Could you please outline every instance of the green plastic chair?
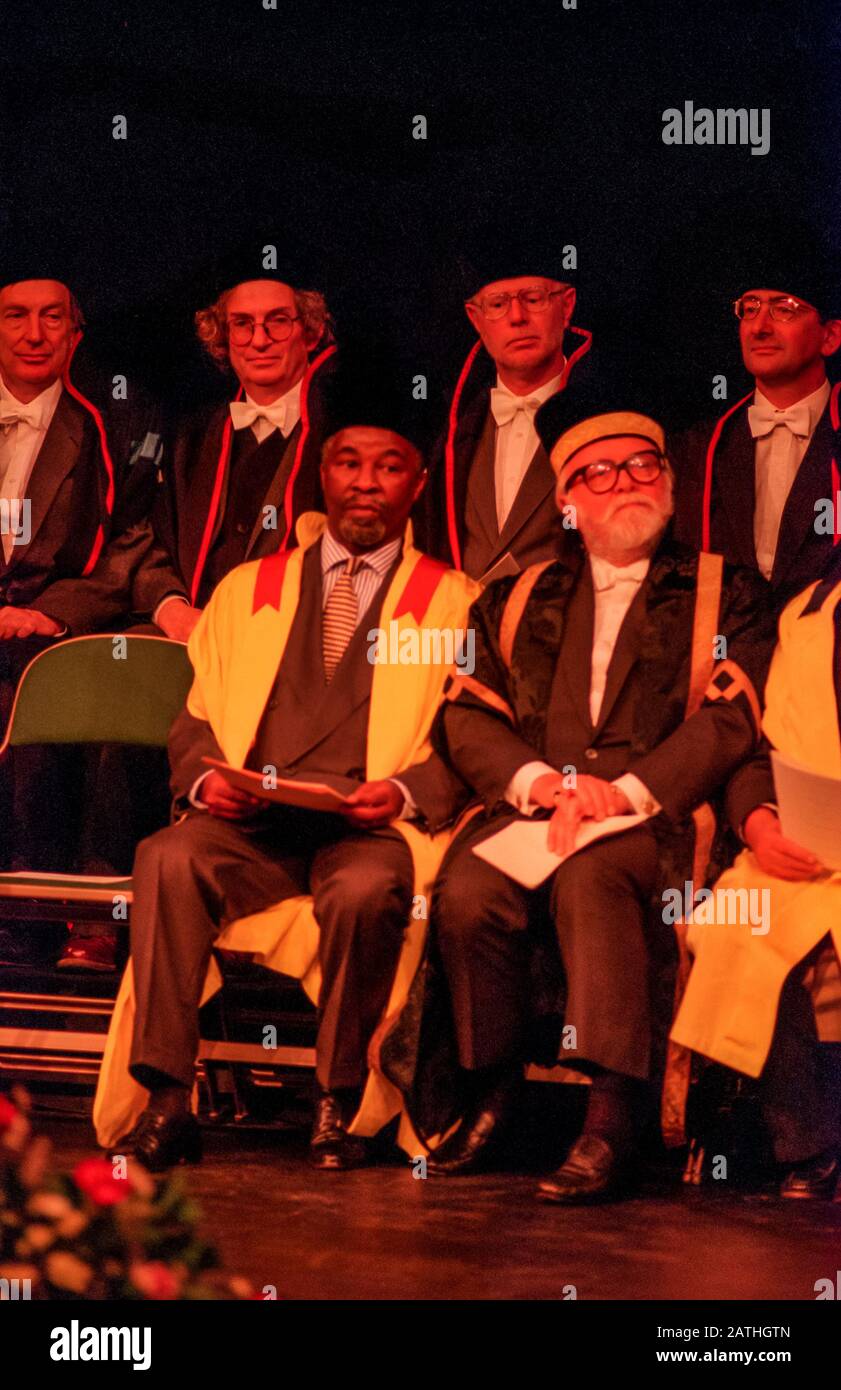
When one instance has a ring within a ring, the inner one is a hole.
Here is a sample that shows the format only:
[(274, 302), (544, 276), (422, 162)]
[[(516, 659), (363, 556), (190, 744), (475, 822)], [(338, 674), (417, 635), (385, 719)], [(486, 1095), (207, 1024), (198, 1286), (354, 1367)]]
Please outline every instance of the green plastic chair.
[[(37, 744), (93, 744), (108, 743), (165, 748), (171, 724), (183, 706), (192, 681), (192, 669), (185, 645), (165, 638), (138, 634), (71, 638), (46, 649), (30, 662), (20, 679), (0, 755), (1, 760), (9, 748)], [(36, 902), (74, 904), (111, 904), (116, 893), (131, 898), (131, 879), (28, 872), (0, 873), (0, 917), (16, 914), (23, 898), (33, 907)]]

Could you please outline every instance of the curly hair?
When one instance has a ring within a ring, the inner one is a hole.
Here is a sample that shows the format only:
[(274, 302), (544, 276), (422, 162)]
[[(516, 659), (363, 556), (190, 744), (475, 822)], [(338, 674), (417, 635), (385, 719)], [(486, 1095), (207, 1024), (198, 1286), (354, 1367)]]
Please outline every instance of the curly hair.
[[(236, 286), (232, 286), (221, 294), (212, 305), (195, 313), (195, 321), (197, 336), (205, 349), (219, 368), (226, 371), (229, 367), (228, 336), (226, 312), (229, 299)], [(312, 290), (293, 290), (296, 308), (301, 320), (303, 332), (312, 340), (313, 345), (326, 346), (335, 341), (334, 326), (324, 297), (320, 292)]]

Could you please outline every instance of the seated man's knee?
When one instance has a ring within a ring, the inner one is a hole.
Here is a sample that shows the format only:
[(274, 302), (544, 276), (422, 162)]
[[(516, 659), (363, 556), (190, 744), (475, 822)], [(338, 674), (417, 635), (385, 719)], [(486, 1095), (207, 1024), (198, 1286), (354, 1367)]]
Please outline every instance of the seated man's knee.
[(407, 918), (412, 901), (413, 885), (412, 862), (407, 848), (405, 856), (390, 853), (380, 854), (370, 851), (351, 855), (330, 866), (329, 871), (314, 887), (313, 895), (315, 916), (319, 921), (341, 917), (356, 922), (375, 920), (388, 913), (396, 913)]

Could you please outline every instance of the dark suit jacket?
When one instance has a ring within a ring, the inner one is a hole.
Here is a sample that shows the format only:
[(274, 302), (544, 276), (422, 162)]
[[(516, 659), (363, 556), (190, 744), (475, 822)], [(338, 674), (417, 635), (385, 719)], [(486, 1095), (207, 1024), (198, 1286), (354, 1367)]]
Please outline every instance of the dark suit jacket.
[[(459, 568), (463, 562), (465, 546), (465, 519), (470, 469), (488, 423), (490, 392), (496, 380), (495, 366), (483, 350), (478, 356), (464, 390), (454, 436), (454, 522), (461, 554), (456, 558), (450, 542), (445, 469), (446, 434), (441, 436), (431, 456), (429, 482), (419, 505), (418, 532), (421, 549)], [(554, 501), (554, 475), (545, 452), (541, 448), (532, 460), (501, 534), (497, 532), (494, 495), (488, 498), (487, 520), (489, 529), (498, 534), (485, 559), (484, 572), (491, 571), (509, 551), (515, 562), (499, 573), (515, 573), (533, 563), (552, 557), (565, 538)], [(596, 412), (603, 387), (602, 369), (597, 363), (595, 346), (574, 364), (564, 393), (569, 402), (569, 424)], [(566, 349), (568, 358), (580, 345), (581, 339), (570, 334)]]
[[(637, 775), (665, 810), (665, 816), (677, 824), (712, 795), (756, 748), (759, 735), (749, 698), (738, 692), (734, 698), (706, 698), (698, 712), (684, 719), (691, 665), (697, 555), (667, 536), (656, 553), (644, 585), (644, 615), (626, 623), (615, 646), (593, 748), (608, 725), (611, 710), (630, 681), (636, 692), (627, 770)], [(510, 670), (502, 659), (499, 641), (500, 621), (514, 581), (506, 578), (490, 586), (471, 608), (470, 622), (476, 631), (476, 666), (474, 678), (439, 712), (433, 743), (491, 810), (500, 802), (514, 773), (527, 762), (545, 758), (549, 698), (568, 608), (584, 559), (579, 549), (547, 567), (534, 586), (517, 630)], [(774, 637), (774, 622), (765, 598), (766, 585), (748, 572), (726, 567), (716, 632), (727, 640), (727, 659), (745, 673), (760, 701)], [(586, 645), (580, 652), (580, 662), (589, 669), (591, 652)], [(509, 707), (514, 721), (492, 703), (494, 697)]]
[(148, 435), (154, 446), (147, 449), (145, 439), (138, 440), (128, 456), (116, 443), (105, 421), (115, 476), (115, 501), (110, 517), (106, 510), (107, 479), (98, 432), (91, 414), (64, 390), (34, 464), (27, 489), (31, 508), (31, 538), (28, 544), (14, 547), (8, 565), (0, 552), (0, 603), (36, 609), (67, 625), (73, 633), (93, 631), (109, 622), (111, 606), (82, 574), (101, 524), (106, 550), (113, 538), (133, 529), (151, 502), (155, 471), (159, 457), (159, 434)]
[[(828, 406), (817, 426), (789, 494), (782, 516), (773, 572), (770, 580), (778, 610), (808, 584), (820, 577), (833, 551), (833, 537), (815, 532), (815, 501), (832, 498), (831, 460), (834, 454), (841, 467), (841, 441), (834, 435)], [(716, 450), (711, 505), (711, 550), (722, 553), (730, 563), (757, 568), (754, 539), (755, 483), (755, 443), (750, 433), (746, 405), (726, 423)], [(676, 471), (676, 536), (692, 545), (701, 546), (704, 478), (707, 448), (717, 420), (708, 419), (669, 440)]]

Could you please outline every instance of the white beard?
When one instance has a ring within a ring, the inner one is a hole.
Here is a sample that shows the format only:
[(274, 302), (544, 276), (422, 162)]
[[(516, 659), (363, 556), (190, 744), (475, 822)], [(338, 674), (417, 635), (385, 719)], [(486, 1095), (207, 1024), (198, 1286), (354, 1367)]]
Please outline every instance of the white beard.
[(579, 512), (579, 528), (588, 551), (615, 564), (621, 564), (623, 555), (635, 556), (641, 551), (650, 555), (655, 549), (672, 513), (671, 499), (667, 509), (662, 509), (647, 500), (639, 506), (620, 505), (608, 520), (598, 522), (586, 521)]

